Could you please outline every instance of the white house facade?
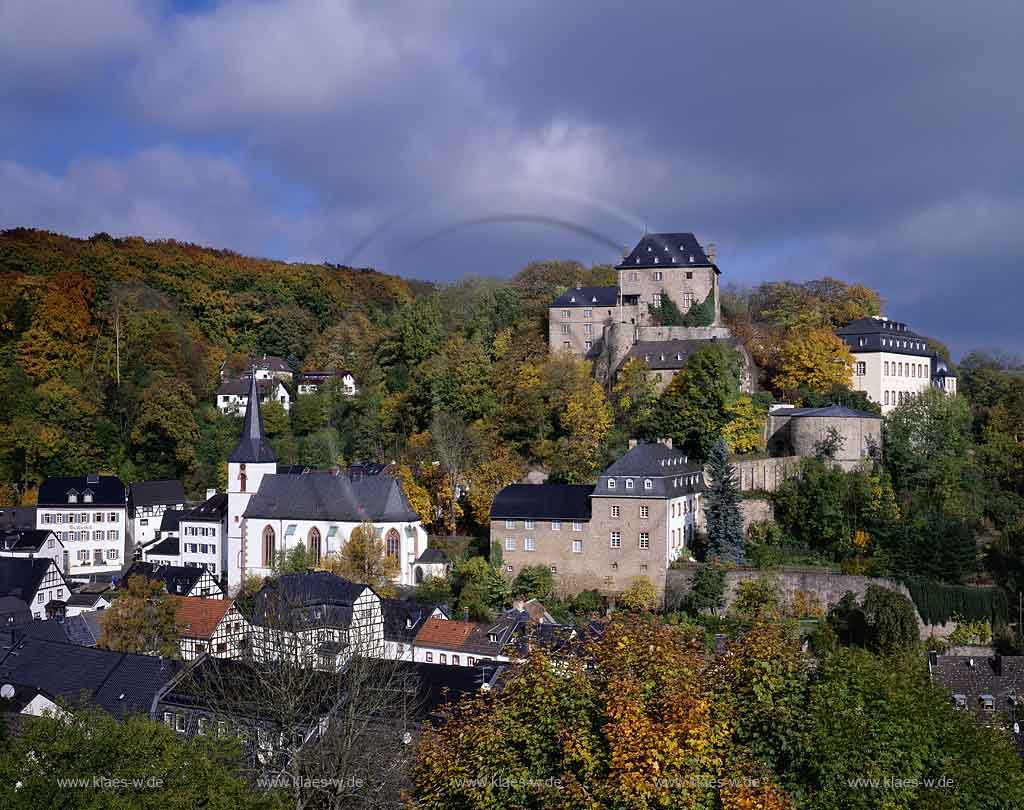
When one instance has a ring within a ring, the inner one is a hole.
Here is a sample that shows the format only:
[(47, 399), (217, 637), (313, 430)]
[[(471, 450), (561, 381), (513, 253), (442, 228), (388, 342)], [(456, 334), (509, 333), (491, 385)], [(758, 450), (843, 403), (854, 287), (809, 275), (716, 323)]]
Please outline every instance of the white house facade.
[(31, 559), (20, 557), (0, 557), (0, 597), (14, 597), (27, 603), (33, 619), (46, 619), (46, 606), (51, 602), (63, 602), (70, 594), (70, 584), (53, 559), (47, 557)]
[(937, 388), (951, 395), (957, 393), (957, 382), (947, 366), (930, 347), (926, 338), (909, 330), (906, 324), (877, 316), (857, 320), (837, 331), (837, 335), (846, 343), (854, 357), (853, 389), (867, 394), (868, 398), (880, 406), (884, 415), (930, 388)]
[(265, 404), (271, 402), (279, 402), (287, 413), (290, 409), (291, 398), (287, 389), (279, 379), (261, 379), (250, 377), (225, 381), (218, 388), (216, 396), (218, 409), (224, 414), (245, 416), (248, 410), (248, 405), (251, 400), (251, 382), (254, 378), (257, 383), (259, 401)]
[(127, 489), (118, 477), (111, 476), (89, 475), (76, 477), (54, 477), (46, 479), (40, 487), (36, 514), (37, 528), (55, 532), (69, 553), (69, 574), (73, 577), (86, 577), (97, 574), (116, 574), (124, 564), (128, 544), (127, 519)]
[(156, 539), (164, 513), (168, 510), (184, 510), (187, 501), (182, 482), (177, 480), (155, 480), (134, 483), (130, 486), (129, 497), (129, 538), (136, 548), (149, 544)]
[(49, 530), (33, 529), (16, 529), (0, 532), (0, 557), (47, 558), (52, 558), (62, 573), (67, 573), (70, 562), (69, 555), (62, 542), (55, 532)]
[(180, 559), (182, 565), (204, 567), (217, 577), (227, 569), (227, 559), (225, 527), (228, 503), (228, 494), (212, 492), (204, 503), (182, 515), (179, 523)]

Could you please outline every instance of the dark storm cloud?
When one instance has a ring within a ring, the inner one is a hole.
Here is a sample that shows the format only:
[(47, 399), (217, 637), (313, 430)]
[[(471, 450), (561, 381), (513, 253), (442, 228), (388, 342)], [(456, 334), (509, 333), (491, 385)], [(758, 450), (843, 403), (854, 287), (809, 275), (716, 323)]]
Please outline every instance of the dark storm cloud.
[[(306, 0), (206, 3), (191, 12), (155, 2), (119, 0), (114, 14), (74, 18), (73, 30), (57, 37), (35, 23), (28, 0), (10, 0), (0, 14), (0, 61), (10, 122), (48, 120), (65, 108), (69, 86), (87, 103), (103, 77), (104, 132), (123, 121), (126, 140), (112, 155), (84, 136), (81, 114), (67, 117), (64, 136), (41, 157), (25, 146), (36, 136), (30, 130), (0, 133), (0, 225), (31, 224), (76, 232), (94, 229), (173, 236), (290, 258), (345, 258), (390, 271), (443, 280), (469, 272), (508, 276), (527, 260), (557, 256), (607, 262), (617, 253), (572, 229), (577, 226), (617, 245), (633, 241), (642, 228), (691, 230), (717, 244), (726, 279), (750, 284), (766, 278), (809, 278), (829, 273), (880, 288), (890, 314), (951, 343), (956, 351), (993, 343), (1024, 351), (1016, 326), (1018, 268), (1023, 257), (1024, 172), (1017, 157), (1024, 127), (1016, 93), (1024, 10), (1020, 3), (620, 3), (616, 2), (382, 3)], [(76, 6), (49, 0), (52, 17)]]

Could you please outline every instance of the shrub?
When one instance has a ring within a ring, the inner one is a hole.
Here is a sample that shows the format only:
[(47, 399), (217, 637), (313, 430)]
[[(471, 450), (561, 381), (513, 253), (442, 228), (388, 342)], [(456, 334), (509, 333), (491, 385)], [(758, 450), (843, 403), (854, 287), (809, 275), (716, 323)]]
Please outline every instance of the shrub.
[(625, 610), (638, 613), (652, 610), (657, 602), (657, 592), (652, 582), (646, 577), (637, 577), (631, 585), (620, 595), (619, 603)]

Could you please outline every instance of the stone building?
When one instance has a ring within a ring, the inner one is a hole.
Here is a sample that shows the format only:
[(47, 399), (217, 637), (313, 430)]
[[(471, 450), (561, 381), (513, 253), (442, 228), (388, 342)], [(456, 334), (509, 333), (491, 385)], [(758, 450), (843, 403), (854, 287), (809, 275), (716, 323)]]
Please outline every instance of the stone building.
[(549, 565), (561, 591), (571, 593), (593, 588), (610, 594), (623, 591), (639, 577), (647, 577), (661, 591), (667, 568), (677, 558), (690, 555), (688, 550), (702, 521), (701, 498), (705, 488), (702, 465), (691, 463), (683, 452), (673, 448), (670, 439), (655, 443), (631, 443), (630, 450), (601, 474), (596, 485), (520, 484), (507, 487), (496, 495), (491, 512), (491, 541), (502, 548), (504, 573), (512, 578), (526, 565)]
[(559, 351), (590, 359), (596, 358), (601, 352), (603, 330), (614, 323), (619, 309), (618, 287), (587, 287), (577, 286), (558, 297), (549, 308), (549, 345), (552, 352)]
[(845, 469), (852, 469), (864, 461), (879, 458), (883, 446), (882, 417), (876, 414), (834, 405), (821, 408), (804, 408), (778, 407), (771, 410), (767, 419), (767, 444), (770, 455), (777, 457), (793, 456), (806, 457), (815, 455), (818, 446), (834, 429), (840, 440), (840, 445), (834, 459)]

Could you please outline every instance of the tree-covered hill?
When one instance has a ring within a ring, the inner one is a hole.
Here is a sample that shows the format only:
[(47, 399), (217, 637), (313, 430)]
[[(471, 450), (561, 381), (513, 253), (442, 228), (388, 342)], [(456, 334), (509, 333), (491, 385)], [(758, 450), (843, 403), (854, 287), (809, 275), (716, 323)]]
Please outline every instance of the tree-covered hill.
[(211, 401), (221, 364), (233, 353), (267, 352), (303, 361), (329, 327), (354, 319), (370, 323), (382, 322), (396, 307), (431, 287), (369, 270), (328, 265), (296, 264), (244, 257), (234, 253), (170, 241), (149, 241), (139, 238), (114, 239), (102, 233), (85, 240), (35, 230), (19, 229), (0, 232), (0, 349), (3, 396), (0, 402), (0, 478), (19, 487), (30, 487), (46, 475), (102, 468), (127, 474), (177, 474), (193, 472), (199, 403)]

